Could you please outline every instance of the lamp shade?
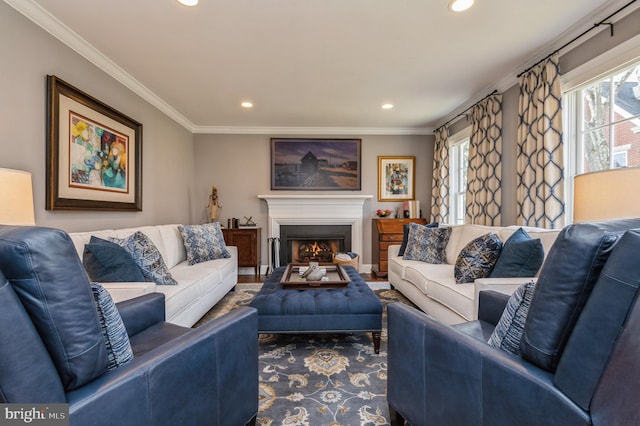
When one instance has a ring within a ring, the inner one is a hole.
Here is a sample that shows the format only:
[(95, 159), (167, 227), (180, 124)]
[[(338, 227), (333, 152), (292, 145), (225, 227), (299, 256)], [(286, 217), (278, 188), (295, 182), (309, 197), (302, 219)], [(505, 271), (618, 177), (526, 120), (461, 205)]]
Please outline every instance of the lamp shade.
[(640, 168), (619, 168), (614, 169), (577, 175), (574, 179), (574, 222), (583, 222), (640, 217), (640, 197), (638, 191), (638, 185), (640, 181)]
[(34, 225), (35, 223), (31, 173), (23, 171), (0, 168), (0, 224), (13, 225)]

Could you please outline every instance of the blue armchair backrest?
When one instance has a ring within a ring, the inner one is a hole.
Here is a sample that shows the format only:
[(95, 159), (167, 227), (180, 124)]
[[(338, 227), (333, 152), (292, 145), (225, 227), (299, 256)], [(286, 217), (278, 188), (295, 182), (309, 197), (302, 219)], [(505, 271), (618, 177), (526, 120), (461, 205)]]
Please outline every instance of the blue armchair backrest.
[(9, 282), (0, 270), (0, 402), (28, 401), (34, 403), (66, 403), (63, 387), (53, 362), (28, 315)]
[[(635, 422), (618, 423), (626, 411), (630, 415), (638, 415), (637, 405), (638, 401), (637, 391), (640, 384), (640, 358), (637, 353), (640, 346), (640, 305), (636, 304), (640, 290), (640, 229), (626, 232), (613, 249), (574, 328), (563, 353), (554, 377), (554, 384), (583, 409), (591, 411), (595, 424), (621, 424), (638, 424), (640, 419), (636, 417)], [(612, 410), (611, 403), (616, 400), (616, 409)], [(607, 418), (606, 411), (615, 416)], [(616, 421), (607, 423), (607, 419)]]
[(103, 339), (97, 313), (88, 278), (69, 235), (63, 231), (51, 228), (22, 226), (0, 226), (0, 269), (11, 284), (49, 353), (66, 391), (75, 389), (89, 382), (106, 371), (107, 359), (107, 349)]

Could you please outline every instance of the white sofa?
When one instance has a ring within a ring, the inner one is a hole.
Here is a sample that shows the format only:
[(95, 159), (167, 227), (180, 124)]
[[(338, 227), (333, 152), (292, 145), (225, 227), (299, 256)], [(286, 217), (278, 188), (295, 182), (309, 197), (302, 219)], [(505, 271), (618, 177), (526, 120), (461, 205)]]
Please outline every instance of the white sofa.
[[(503, 243), (519, 228), (518, 226), (498, 227), (475, 225), (454, 225), (446, 249), (446, 264), (433, 264), (412, 260), (406, 260), (398, 256), (400, 245), (390, 246), (388, 250), (389, 268), (388, 275), (389, 283), (426, 313), (447, 324), (454, 324), (477, 319), (477, 303), (479, 291), (492, 289), (510, 295), (517, 287), (533, 278), (487, 278), (477, 279), (472, 283), (456, 284), (454, 276), (454, 265), (460, 251), (473, 239), (491, 232), (497, 234)], [(523, 227), (532, 238), (540, 238), (546, 257), (560, 230), (549, 230), (538, 228)]]
[(181, 235), (176, 224), (112, 230), (104, 230), (87, 232), (69, 233), (80, 258), (82, 258), (85, 244), (89, 243), (91, 235), (104, 239), (111, 237), (123, 238), (137, 231), (144, 233), (154, 244), (160, 252), (173, 277), (179, 285), (157, 285), (152, 282), (118, 283), (102, 283), (116, 302), (152, 292), (159, 292), (165, 294), (166, 312), (166, 321), (179, 325), (191, 327), (237, 284), (237, 248), (232, 246), (227, 247), (231, 257), (226, 259), (218, 259), (189, 266), (186, 260), (186, 253)]

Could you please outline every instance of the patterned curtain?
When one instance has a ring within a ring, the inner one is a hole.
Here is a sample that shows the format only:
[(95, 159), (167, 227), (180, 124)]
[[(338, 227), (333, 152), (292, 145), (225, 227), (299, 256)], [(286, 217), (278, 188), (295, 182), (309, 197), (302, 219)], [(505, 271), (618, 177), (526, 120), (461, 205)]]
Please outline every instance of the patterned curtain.
[(435, 130), (435, 139), (433, 169), (432, 191), (431, 222), (448, 223), (449, 217), (449, 194), (450, 190), (449, 183), (449, 149), (448, 138), (449, 134), (447, 125)]
[(466, 210), (466, 218), (465, 223), (495, 226), (501, 226), (501, 181), (502, 171), (501, 167), (502, 141), (502, 95), (496, 94), (488, 97), (474, 106), (471, 112), (472, 129), (469, 147), (469, 167), (467, 173)]
[(563, 227), (565, 222), (563, 158), (561, 94), (558, 61), (558, 54), (556, 53), (520, 76), (518, 82), (520, 87), (519, 110), (519, 121), (517, 133), (518, 154), (517, 159), (517, 220), (519, 225), (535, 226), (554, 229)]

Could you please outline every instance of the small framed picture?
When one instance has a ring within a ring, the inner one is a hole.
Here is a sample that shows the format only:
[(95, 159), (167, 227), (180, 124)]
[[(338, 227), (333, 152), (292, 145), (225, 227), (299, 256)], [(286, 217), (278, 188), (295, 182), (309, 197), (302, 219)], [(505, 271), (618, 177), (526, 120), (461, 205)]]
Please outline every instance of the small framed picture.
[(378, 201), (406, 201), (415, 199), (415, 156), (378, 156)]

